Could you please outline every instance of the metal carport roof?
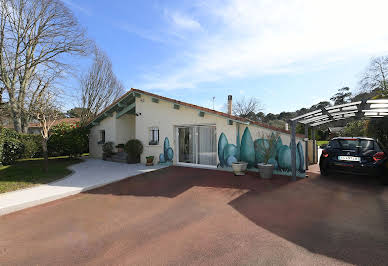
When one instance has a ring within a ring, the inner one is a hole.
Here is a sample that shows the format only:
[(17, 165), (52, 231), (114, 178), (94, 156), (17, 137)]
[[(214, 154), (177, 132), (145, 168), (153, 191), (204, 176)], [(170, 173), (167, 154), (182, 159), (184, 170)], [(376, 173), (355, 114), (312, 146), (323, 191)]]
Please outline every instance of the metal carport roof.
[[(291, 147), (292, 175), (292, 180), (296, 180), (296, 143), (295, 139), (296, 131), (296, 124), (299, 123), (305, 125), (306, 138), (308, 137), (307, 132), (309, 126), (313, 128), (324, 124), (354, 117), (363, 118), (379, 118), (388, 117), (388, 99), (369, 99), (367, 100), (354, 102), (328, 107), (323, 107), (319, 110), (307, 113), (294, 118), (290, 119), (291, 131)], [(308, 154), (306, 148), (306, 166), (307, 164), (307, 158)]]

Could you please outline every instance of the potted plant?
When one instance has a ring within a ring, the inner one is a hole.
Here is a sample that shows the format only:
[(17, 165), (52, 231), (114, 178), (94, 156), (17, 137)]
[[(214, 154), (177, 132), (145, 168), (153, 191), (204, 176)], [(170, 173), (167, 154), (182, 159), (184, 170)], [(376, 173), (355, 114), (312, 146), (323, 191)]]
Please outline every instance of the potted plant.
[(247, 162), (239, 161), (238, 162), (234, 162), (232, 163), (232, 167), (233, 171), (236, 176), (240, 176), (245, 175), (245, 171), (246, 173), (248, 163)]
[(118, 153), (123, 152), (124, 152), (124, 144), (119, 144), (116, 146)]
[(111, 157), (113, 153), (113, 142), (108, 142), (104, 143), (102, 147), (103, 153), (103, 160), (107, 160), (106, 159)]
[(274, 165), (269, 163), (270, 159), (275, 157), (276, 153), (276, 145), (278, 137), (279, 137), (278, 134), (272, 134), (266, 138), (264, 137), (263, 136), (262, 141), (259, 142), (259, 149), (261, 152), (263, 156), (263, 163), (258, 163), (257, 165), (260, 175), (260, 177), (264, 179), (268, 179), (272, 178), (273, 175)]
[(130, 140), (125, 144), (124, 149), (127, 152), (128, 156), (128, 163), (140, 163), (140, 155), (142, 154), (143, 150), (143, 145), (140, 140), (136, 139), (131, 139), (133, 140)]
[(146, 159), (146, 166), (152, 166), (153, 165), (154, 157), (155, 156), (147, 156)]

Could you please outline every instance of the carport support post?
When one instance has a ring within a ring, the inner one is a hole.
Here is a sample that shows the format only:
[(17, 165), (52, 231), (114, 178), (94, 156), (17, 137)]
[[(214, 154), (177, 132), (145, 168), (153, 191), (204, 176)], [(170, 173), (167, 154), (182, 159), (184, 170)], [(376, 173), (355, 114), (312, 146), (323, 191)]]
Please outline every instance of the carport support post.
[(312, 131), (313, 143), (313, 158), (312, 156), (313, 160), (314, 165), (316, 162), (316, 149), (315, 134), (315, 129), (316, 128), (312, 127)]
[(292, 173), (292, 177), (291, 179), (292, 181), (296, 181), (296, 121), (291, 121), (291, 159)]
[(308, 130), (308, 126), (309, 125), (305, 124), (305, 140), (306, 138), (305, 145), (305, 169), (308, 170), (309, 163), (308, 158), (308, 137), (309, 139)]

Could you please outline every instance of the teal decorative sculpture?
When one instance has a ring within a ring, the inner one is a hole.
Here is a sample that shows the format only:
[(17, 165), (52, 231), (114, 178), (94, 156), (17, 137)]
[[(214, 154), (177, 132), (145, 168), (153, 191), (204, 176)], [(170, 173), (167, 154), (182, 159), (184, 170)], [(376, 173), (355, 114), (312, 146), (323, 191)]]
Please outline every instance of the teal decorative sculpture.
[(240, 159), (240, 160), (248, 163), (248, 167), (253, 167), (255, 164), (255, 156), (254, 143), (252, 139), (251, 134), (248, 127), (246, 127), (243, 134), (241, 142)]
[(170, 143), (168, 137), (165, 137), (163, 148), (163, 154), (162, 152), (159, 156), (159, 162), (161, 163), (172, 162), (174, 154), (173, 150), (170, 146)]

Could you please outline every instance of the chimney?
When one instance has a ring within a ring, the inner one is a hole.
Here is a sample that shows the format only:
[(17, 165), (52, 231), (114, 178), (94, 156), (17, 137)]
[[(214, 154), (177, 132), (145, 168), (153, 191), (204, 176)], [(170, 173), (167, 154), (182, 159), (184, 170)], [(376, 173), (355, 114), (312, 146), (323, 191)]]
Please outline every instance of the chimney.
[(231, 115), (232, 113), (232, 95), (228, 95), (228, 114)]

